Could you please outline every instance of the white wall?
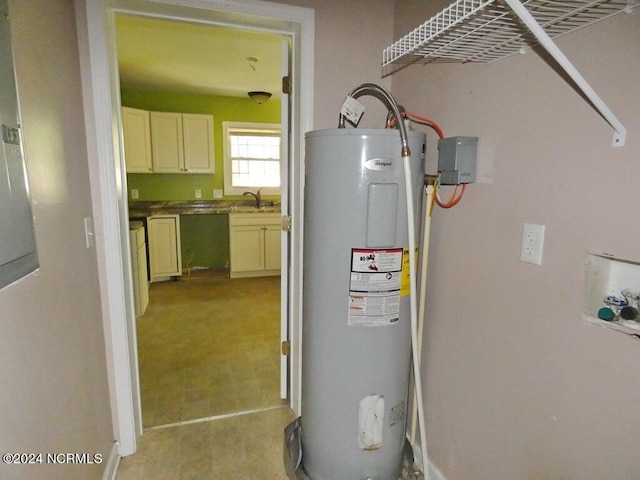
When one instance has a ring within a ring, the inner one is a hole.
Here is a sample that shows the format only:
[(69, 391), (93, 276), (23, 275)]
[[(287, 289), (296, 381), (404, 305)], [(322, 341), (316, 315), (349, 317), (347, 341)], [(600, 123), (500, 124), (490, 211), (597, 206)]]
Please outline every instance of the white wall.
[[(71, 0), (44, 2), (36, 0), (11, 0), (10, 5), (11, 27), (22, 110), (28, 172), (33, 203), (37, 247), (41, 266), (38, 274), (0, 292), (0, 322), (2, 326), (0, 338), (0, 408), (3, 413), (0, 425), (0, 451), (7, 452), (57, 453), (62, 452), (101, 454), (106, 461), (113, 442), (95, 250), (85, 248), (83, 217), (91, 216), (91, 205), (73, 4)], [(103, 465), (38, 465), (16, 466), (0, 464), (0, 477), (4, 479), (80, 479), (102, 478)]]
[[(622, 148), (611, 148), (613, 131), (575, 91), (534, 52), (489, 65), (413, 65), (392, 78), (394, 96), (410, 110), (437, 120), (447, 135), (479, 136), (478, 182), (470, 187), (459, 205), (448, 212), (439, 208), (434, 213), (430, 258), (424, 364), (429, 453), (450, 480), (628, 480), (640, 477), (640, 409), (640, 343), (638, 339), (581, 321), (587, 252), (597, 249), (640, 261), (638, 210), (640, 203), (640, 96), (636, 85), (640, 74), (640, 11), (610, 19), (560, 39), (558, 44), (628, 128), (627, 145)], [(542, 267), (519, 262), (521, 231), (523, 222), (547, 225)], [(446, 5), (407, 0), (398, 0), (396, 8), (396, 39)], [(436, 171), (433, 154), (427, 168)], [(432, 154), (436, 137), (430, 132)]]

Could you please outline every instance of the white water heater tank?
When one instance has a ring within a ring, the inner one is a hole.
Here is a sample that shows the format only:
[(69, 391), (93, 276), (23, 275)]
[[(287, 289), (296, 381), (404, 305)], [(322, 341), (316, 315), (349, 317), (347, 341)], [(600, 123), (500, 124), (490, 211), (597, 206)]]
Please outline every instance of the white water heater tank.
[[(341, 129), (310, 131), (306, 135), (306, 159), (302, 367), (302, 461), (307, 474), (314, 480), (398, 480), (402, 466), (411, 354), (408, 240), (405, 185), (400, 134), (396, 129)], [(408, 139), (411, 152), (412, 190), (417, 226), (420, 216), (424, 178), (424, 134), (408, 131)]]

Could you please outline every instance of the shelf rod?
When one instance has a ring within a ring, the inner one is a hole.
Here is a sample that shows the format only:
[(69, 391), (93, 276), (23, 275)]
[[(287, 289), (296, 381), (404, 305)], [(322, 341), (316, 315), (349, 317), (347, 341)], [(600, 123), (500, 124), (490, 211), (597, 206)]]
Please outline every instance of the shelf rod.
[(604, 102), (601, 98), (593, 89), (579, 72), (522, 4), (519, 0), (504, 0), (531, 31), (539, 42), (564, 70), (581, 90), (600, 114), (615, 131), (612, 144), (615, 147), (619, 147), (624, 146), (626, 137), (626, 129)]

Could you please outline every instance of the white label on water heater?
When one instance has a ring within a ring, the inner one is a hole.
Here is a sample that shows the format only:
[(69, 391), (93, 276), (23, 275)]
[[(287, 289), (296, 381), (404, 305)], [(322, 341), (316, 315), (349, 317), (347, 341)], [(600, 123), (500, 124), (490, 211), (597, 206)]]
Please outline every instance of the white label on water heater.
[(341, 109), (341, 114), (356, 126), (359, 123), (360, 119), (364, 112), (364, 106), (354, 98), (349, 95), (345, 100)]
[(358, 447), (364, 450), (375, 450), (382, 447), (385, 409), (384, 408), (384, 397), (374, 394), (372, 394), (360, 400), (359, 405), (358, 428)]
[(402, 280), (403, 248), (387, 249), (352, 249), (350, 283), (348, 325), (355, 326), (374, 327), (391, 325), (399, 321), (400, 297)]

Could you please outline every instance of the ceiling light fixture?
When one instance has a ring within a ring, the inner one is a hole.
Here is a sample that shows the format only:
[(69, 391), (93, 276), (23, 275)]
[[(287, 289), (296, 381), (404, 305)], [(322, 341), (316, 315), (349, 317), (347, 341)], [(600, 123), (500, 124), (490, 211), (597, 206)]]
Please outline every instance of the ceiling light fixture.
[(262, 104), (269, 100), (272, 95), (271, 93), (262, 91), (250, 91), (252, 92), (248, 92), (248, 96), (255, 102), (259, 104)]

